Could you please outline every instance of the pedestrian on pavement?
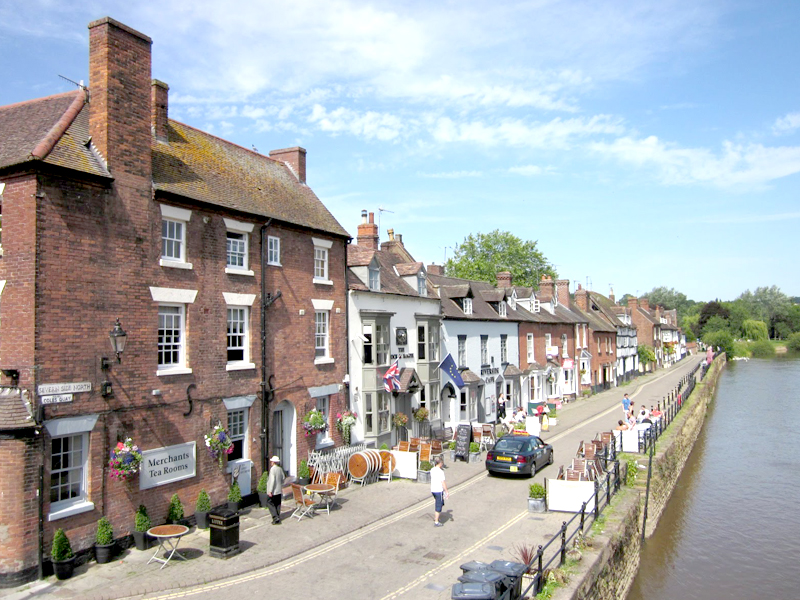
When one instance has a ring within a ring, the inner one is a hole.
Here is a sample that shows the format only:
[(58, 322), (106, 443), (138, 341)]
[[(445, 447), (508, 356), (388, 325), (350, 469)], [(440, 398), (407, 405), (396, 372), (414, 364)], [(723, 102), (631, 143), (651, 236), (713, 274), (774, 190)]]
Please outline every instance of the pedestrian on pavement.
[(435, 506), (434, 527), (440, 527), (444, 525), (439, 521), (445, 499), (449, 496), (445, 479), (445, 474), (442, 468), (443, 464), (443, 457), (437, 456), (435, 460), (435, 465), (431, 470), (430, 474), (431, 484), (431, 493), (435, 500)]
[(631, 400), (628, 395), (629, 394), (625, 393), (622, 400), (622, 404), (626, 418), (627, 416), (629, 411), (631, 407)]
[(282, 492), (285, 476), (284, 472), (280, 465), (280, 460), (278, 456), (273, 456), (270, 460), (270, 467), (267, 484), (268, 504), (268, 508), (272, 517), (272, 524), (277, 525), (281, 524), (281, 510)]
[(501, 393), (498, 398), (498, 405), (497, 412), (498, 422), (501, 422), (506, 416), (506, 408), (505, 404), (506, 402), (504, 394)]

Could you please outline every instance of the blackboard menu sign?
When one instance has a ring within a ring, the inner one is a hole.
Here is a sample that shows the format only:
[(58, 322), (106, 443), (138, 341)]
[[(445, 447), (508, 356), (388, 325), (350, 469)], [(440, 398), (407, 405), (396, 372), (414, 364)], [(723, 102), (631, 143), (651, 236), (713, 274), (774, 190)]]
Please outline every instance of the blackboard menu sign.
[(456, 446), (455, 453), (456, 459), (461, 458), (467, 463), (469, 459), (469, 446), (471, 441), (472, 429), (469, 424), (460, 424), (457, 429), (456, 436)]

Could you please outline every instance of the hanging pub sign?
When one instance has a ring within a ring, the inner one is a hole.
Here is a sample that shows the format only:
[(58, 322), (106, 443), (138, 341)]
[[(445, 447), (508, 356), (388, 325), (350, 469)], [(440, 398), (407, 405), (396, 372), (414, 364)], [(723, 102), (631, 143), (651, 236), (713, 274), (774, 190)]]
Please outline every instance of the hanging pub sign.
[(196, 473), (196, 442), (192, 441), (188, 443), (142, 451), (142, 460), (140, 472), (140, 490), (148, 489), (177, 481), (194, 477)]

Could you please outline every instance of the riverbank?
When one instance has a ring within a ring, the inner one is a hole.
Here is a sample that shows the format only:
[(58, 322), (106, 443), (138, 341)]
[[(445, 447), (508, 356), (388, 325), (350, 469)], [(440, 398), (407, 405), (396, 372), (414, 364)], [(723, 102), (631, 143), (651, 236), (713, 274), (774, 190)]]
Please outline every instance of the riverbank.
[[(593, 528), (594, 533), (591, 547), (583, 551), (581, 560), (572, 566), (570, 580), (564, 587), (555, 589), (552, 600), (616, 600), (626, 597), (639, 566), (647, 475), (646, 468), (640, 468), (633, 485), (621, 491), (603, 513), (604, 520)], [(690, 397), (685, 400), (682, 410), (657, 442), (653, 462), (645, 532), (645, 538), (651, 536), (674, 489), (679, 475), (693, 448), (704, 422), (707, 408), (713, 397), (726, 357), (722, 354), (714, 362), (702, 381), (698, 382)], [(647, 456), (635, 455), (637, 464), (647, 467)]]

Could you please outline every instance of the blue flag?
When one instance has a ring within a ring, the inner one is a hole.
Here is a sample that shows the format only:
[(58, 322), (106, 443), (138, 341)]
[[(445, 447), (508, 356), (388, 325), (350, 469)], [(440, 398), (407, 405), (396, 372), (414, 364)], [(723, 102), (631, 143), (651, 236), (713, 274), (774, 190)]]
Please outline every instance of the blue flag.
[(464, 387), (464, 383), (454, 360), (450, 354), (448, 353), (439, 366), (452, 380), (459, 388)]

